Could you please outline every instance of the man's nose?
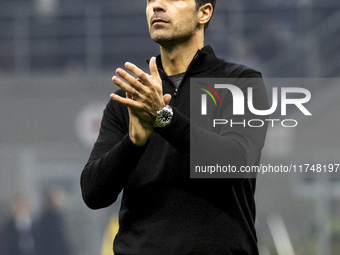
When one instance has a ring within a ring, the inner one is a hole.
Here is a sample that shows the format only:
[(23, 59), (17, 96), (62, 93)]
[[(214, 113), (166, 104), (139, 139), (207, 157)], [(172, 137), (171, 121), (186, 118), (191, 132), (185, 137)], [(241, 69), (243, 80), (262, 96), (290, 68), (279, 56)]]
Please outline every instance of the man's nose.
[(165, 0), (154, 0), (152, 4), (153, 10), (155, 12), (164, 12), (165, 10)]

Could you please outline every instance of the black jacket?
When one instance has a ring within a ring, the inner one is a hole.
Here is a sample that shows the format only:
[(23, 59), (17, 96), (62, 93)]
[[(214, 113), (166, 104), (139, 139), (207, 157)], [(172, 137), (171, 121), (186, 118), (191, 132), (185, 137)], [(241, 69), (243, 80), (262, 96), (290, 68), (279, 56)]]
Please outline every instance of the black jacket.
[[(255, 179), (247, 178), (235, 181), (224, 179), (190, 179), (189, 172), (190, 146), (206, 147), (210, 140), (225, 145), (226, 161), (238, 165), (258, 165), (267, 127), (253, 129), (223, 128), (219, 134), (208, 132), (190, 122), (189, 96), (190, 90), (190, 77), (230, 77), (241, 78), (261, 77), (260, 73), (246, 67), (218, 59), (210, 46), (205, 46), (193, 59), (177, 91), (162, 69), (160, 55), (156, 60), (163, 83), (163, 92), (172, 94), (171, 105), (174, 112), (172, 122), (167, 127), (157, 130), (144, 147), (135, 146), (128, 137), (129, 123), (127, 108), (111, 100), (105, 109), (99, 136), (81, 176), (82, 193), (85, 203), (91, 208), (96, 209), (108, 206), (115, 202), (119, 194), (123, 189), (123, 195), (119, 218), (120, 228), (114, 242), (114, 252), (120, 254), (258, 254), (256, 234), (254, 226), (255, 218), (255, 204), (254, 199)], [(254, 91), (254, 98), (258, 108), (267, 109), (267, 98), (265, 89), (262, 83)], [(190, 130), (201, 132), (199, 141), (190, 144)], [(120, 90), (117, 93), (124, 97), (124, 92)], [(245, 92), (247, 88), (241, 88)]]

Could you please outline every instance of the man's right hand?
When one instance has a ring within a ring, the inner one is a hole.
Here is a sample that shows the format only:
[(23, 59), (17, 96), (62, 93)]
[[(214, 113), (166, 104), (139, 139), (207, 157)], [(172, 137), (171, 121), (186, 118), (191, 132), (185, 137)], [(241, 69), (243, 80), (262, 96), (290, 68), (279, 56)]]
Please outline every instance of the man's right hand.
[[(129, 136), (132, 142), (138, 146), (142, 146), (145, 145), (149, 138), (153, 133), (153, 126), (148, 123), (144, 121), (137, 117), (137, 116), (133, 111), (133, 110), (128, 107), (129, 117)], [(127, 93), (126, 92), (126, 97), (130, 99), (134, 99)]]
[[(132, 109), (128, 107), (129, 117), (130, 118), (129, 123), (129, 134), (131, 141), (135, 144), (139, 146), (143, 146), (154, 132), (153, 125), (145, 121), (140, 119)], [(163, 95), (164, 103), (168, 104), (170, 103), (171, 97), (169, 94)], [(133, 97), (126, 93), (126, 97), (133, 100)]]
[(131, 140), (137, 145), (141, 146), (145, 144), (154, 131), (153, 128), (157, 111), (161, 109), (166, 105), (170, 103), (171, 97), (170, 93), (163, 96), (162, 81), (159, 75), (156, 63), (156, 59), (154, 56), (150, 61), (149, 67), (151, 75), (145, 73), (135, 65), (127, 62), (124, 66), (130, 71), (137, 77), (135, 77), (119, 67), (116, 72), (119, 77), (113, 76), (112, 81), (126, 92), (126, 97), (121, 97), (115, 94), (111, 94), (111, 99), (123, 104), (128, 107), (130, 119), (129, 128), (129, 135)]

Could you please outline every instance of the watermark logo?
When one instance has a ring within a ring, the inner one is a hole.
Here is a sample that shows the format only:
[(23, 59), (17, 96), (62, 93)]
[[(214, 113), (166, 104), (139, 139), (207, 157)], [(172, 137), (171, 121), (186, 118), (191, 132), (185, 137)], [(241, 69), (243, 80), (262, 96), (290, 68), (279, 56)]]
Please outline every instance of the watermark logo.
[[(298, 121), (294, 119), (283, 119), (282, 117), (287, 116), (287, 109), (293, 109), (301, 113), (305, 116), (312, 116), (311, 112), (307, 109), (306, 105), (311, 99), (311, 93), (308, 89), (299, 87), (272, 87), (270, 92), (268, 93), (271, 98), (271, 103), (264, 107), (263, 104), (259, 106), (259, 95), (265, 100), (262, 94), (266, 94), (265, 90), (259, 92), (259, 87), (246, 86), (242, 88), (242, 87), (226, 82), (217, 79), (209, 81), (209, 85), (206, 80), (194, 82), (199, 90), (205, 92), (200, 94), (200, 116), (208, 116), (217, 115), (213, 109), (208, 107), (209, 102), (212, 106), (212, 102), (215, 107), (230, 107), (230, 111), (232, 108), (232, 114), (235, 118), (223, 119), (223, 116), (212, 116), (214, 117), (219, 117), (212, 120), (212, 126), (229, 124), (230, 126), (241, 125), (251, 127), (260, 127), (264, 126), (266, 122), (273, 128), (276, 122), (280, 122), (283, 127), (295, 127), (298, 125)], [(281, 116), (281, 118), (270, 119), (267, 117), (274, 113)], [(258, 118), (249, 119), (247, 116), (258, 116)], [(239, 116), (245, 116), (245, 119), (240, 121)], [(208, 94), (212, 101), (208, 101)]]
[(220, 105), (222, 106), (223, 104), (219, 94), (217, 92), (213, 87), (207, 84), (201, 82), (197, 82), (200, 84), (206, 87), (206, 88), (199, 87), (199, 89), (205, 92), (208, 93), (206, 94), (202, 94), (201, 97), (201, 114), (203, 115), (207, 115), (207, 100), (207, 94), (210, 96), (212, 99), (216, 107), (217, 105), (217, 103), (214, 96), (212, 94), (208, 89), (210, 89), (216, 96), (219, 101)]
[[(281, 115), (287, 115), (287, 105), (291, 104), (296, 106), (304, 115), (312, 115), (303, 104), (307, 103), (311, 99), (311, 95), (310, 91), (304, 88), (288, 87), (282, 87), (281, 90)], [(210, 88), (217, 96), (220, 101), (222, 107), (222, 102), (220, 96), (214, 88), (220, 89), (228, 89), (231, 93), (233, 100), (233, 115), (244, 115), (245, 97), (241, 89), (235, 85), (227, 84), (215, 84), (213, 88), (209, 85), (201, 83)], [(270, 108), (265, 110), (261, 110), (255, 109), (253, 102), (253, 88), (248, 86), (247, 91), (248, 94), (247, 99), (247, 104), (250, 111), (252, 113), (259, 116), (264, 116), (269, 115), (273, 113), (277, 110), (278, 104), (278, 88), (272, 88), (272, 104)], [(202, 94), (201, 101), (201, 115), (207, 115), (207, 105), (206, 94)], [(305, 97), (293, 99), (286, 97), (289, 93), (301, 94)], [(210, 92), (205, 89), (199, 88), (209, 94), (213, 100), (216, 106), (217, 106), (216, 100)]]

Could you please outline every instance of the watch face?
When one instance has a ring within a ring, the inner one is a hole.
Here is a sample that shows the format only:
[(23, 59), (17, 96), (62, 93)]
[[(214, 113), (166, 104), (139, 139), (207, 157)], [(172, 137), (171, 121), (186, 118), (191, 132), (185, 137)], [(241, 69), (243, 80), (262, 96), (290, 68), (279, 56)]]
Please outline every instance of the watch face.
[(162, 111), (160, 114), (160, 118), (161, 122), (166, 123), (167, 123), (171, 120), (171, 116), (170, 112), (166, 111)]
[(155, 126), (160, 127), (164, 127), (170, 123), (172, 118), (173, 113), (171, 107), (167, 105), (166, 107), (165, 107), (161, 110), (157, 112), (157, 118), (156, 116)]

